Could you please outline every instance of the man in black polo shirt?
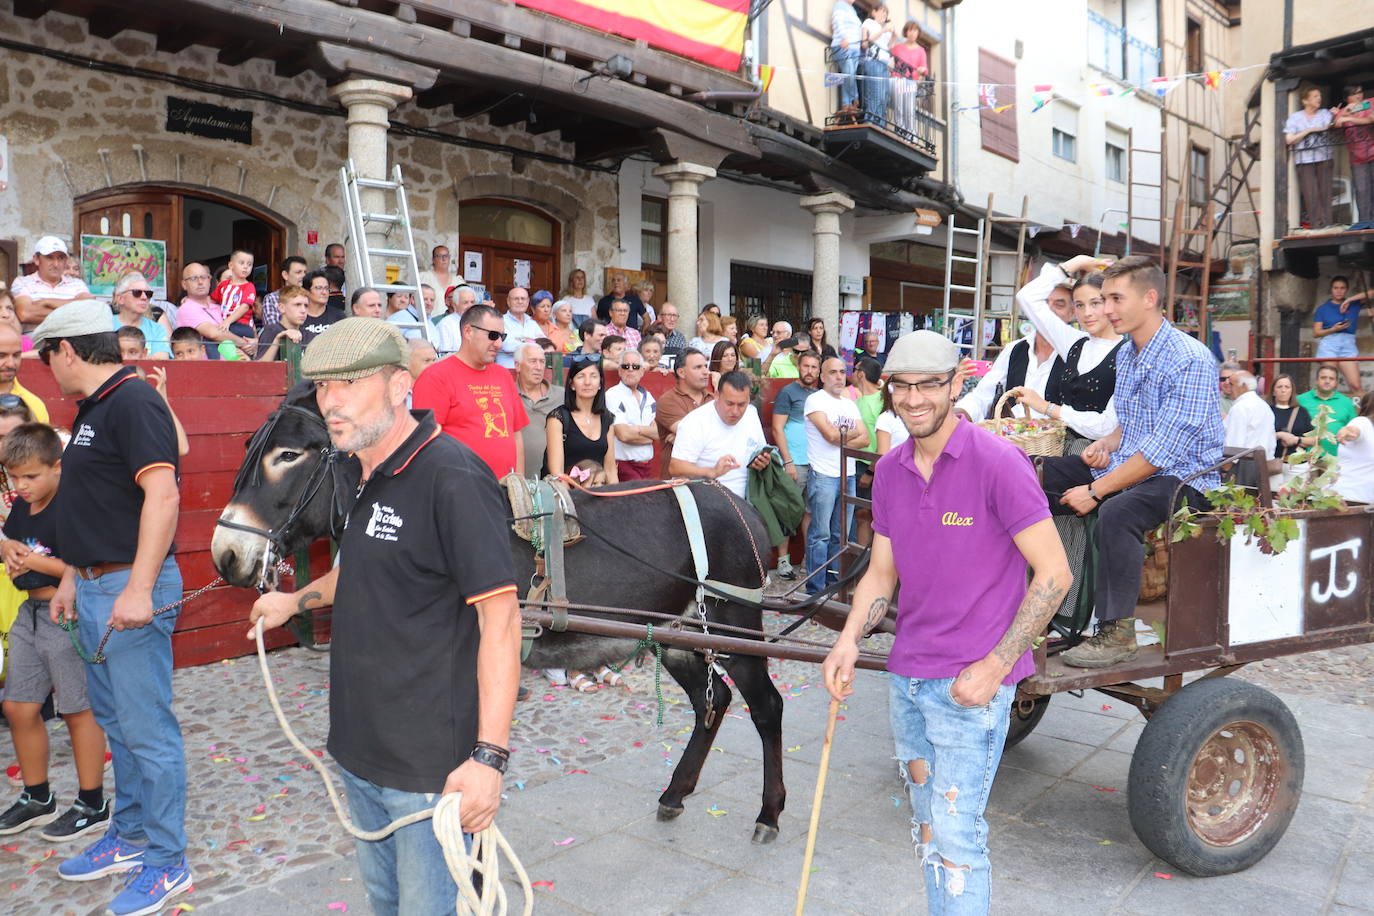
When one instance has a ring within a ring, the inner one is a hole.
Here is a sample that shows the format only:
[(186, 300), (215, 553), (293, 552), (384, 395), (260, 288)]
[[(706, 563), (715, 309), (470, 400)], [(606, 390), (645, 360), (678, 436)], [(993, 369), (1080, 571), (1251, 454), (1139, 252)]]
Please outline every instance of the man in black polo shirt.
[(167, 898), (190, 889), (192, 878), (185, 859), (186, 772), (181, 731), (172, 710), (172, 634), (177, 613), (153, 614), (182, 597), (182, 579), (172, 554), (179, 508), (177, 439), (170, 411), (156, 391), (122, 363), (116, 335), (111, 331), (108, 307), (95, 300), (80, 300), (54, 310), (32, 334), (34, 345), (64, 394), (80, 396), (70, 442), (63, 454), (63, 480), (57, 496), (58, 544), (68, 569), (49, 605), (53, 620), (77, 618), (79, 639), (86, 652), (95, 652), (109, 626), (115, 629), (104, 649), (105, 661), (86, 665), (89, 697), (96, 719), (108, 736), (116, 786), (113, 822), (105, 836), (59, 867), (60, 877), (77, 881), (92, 880), (120, 871), (137, 870), (106, 911), (118, 915), (156, 912)]
[[(336, 323), (318, 337), (302, 359), (302, 373), (315, 382), (317, 400), (335, 447), (347, 456), (340, 486), (357, 494), (340, 541), (338, 567), (293, 594), (271, 592), (258, 599), (249, 619), (277, 627), (299, 611), (333, 604), (329, 751), (341, 766), (353, 817), (360, 829), (377, 830), (399, 817), (434, 806), (436, 793), (462, 792), (462, 829), (471, 834), (489, 825), (498, 807), (519, 674), (519, 614), (504, 500), (489, 466), (468, 447), (441, 432), (430, 410), (405, 411), (409, 383), (406, 342), (398, 329), (379, 319), (352, 317)], [(385, 840), (356, 843), (371, 905), (378, 914), (452, 912), (457, 891), (429, 823), (407, 825)]]

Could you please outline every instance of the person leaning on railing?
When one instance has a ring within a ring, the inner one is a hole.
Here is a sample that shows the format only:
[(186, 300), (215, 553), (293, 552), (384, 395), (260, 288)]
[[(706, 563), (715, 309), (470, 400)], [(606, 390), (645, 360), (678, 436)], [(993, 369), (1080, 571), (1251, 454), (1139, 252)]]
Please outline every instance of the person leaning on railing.
[(891, 22), (886, 4), (878, 3), (862, 26), (863, 58), (858, 69), (862, 78), (861, 93), (865, 120), (872, 123), (886, 122), (892, 59), (890, 49), (895, 33), (895, 27)]

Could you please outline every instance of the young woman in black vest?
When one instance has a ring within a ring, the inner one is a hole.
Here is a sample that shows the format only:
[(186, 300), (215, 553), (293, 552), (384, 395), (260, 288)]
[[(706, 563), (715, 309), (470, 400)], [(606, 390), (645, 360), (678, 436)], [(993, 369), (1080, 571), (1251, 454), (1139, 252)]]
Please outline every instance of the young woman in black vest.
[[(1070, 433), (1066, 438), (1065, 454), (1078, 454), (1092, 441), (1112, 433), (1119, 424), (1112, 402), (1116, 377), (1115, 360), (1124, 339), (1113, 330), (1105, 314), (1100, 269), (1110, 263), (1087, 255), (1073, 258), (1061, 266), (1045, 265), (1039, 277), (1017, 293), (1018, 305), (1043, 337), (1050, 341), (1064, 364), (1063, 371), (1049, 380), (1044, 397), (1025, 385), (1012, 389), (1013, 395), (1032, 409), (1065, 422)], [(1090, 272), (1073, 283), (1074, 312), (1081, 329), (1075, 329), (1055, 315), (1047, 303), (1048, 293), (1067, 277), (1085, 270)]]

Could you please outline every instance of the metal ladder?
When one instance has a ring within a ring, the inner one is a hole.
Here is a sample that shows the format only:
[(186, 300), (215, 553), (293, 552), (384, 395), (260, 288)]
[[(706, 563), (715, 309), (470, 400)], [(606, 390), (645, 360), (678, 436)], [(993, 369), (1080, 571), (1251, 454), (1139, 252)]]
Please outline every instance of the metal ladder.
[[(958, 227), (952, 214), (948, 219), (946, 229), (946, 265), (942, 312), (944, 333), (972, 358), (983, 359), (989, 349), (1001, 350), (1001, 343), (984, 345), (983, 321), (998, 319), (1010, 323), (1014, 338), (1017, 313), (1015, 294), (1021, 279), (1020, 270), (1024, 257), (1026, 232), (1028, 224), (1028, 198), (1023, 197), (1020, 217), (1000, 217), (995, 214), (994, 196), (990, 193), (984, 217), (979, 219), (975, 228)], [(1016, 249), (996, 249), (993, 234), (998, 223), (1018, 226)], [(1010, 257), (1015, 259), (1011, 283), (992, 280), (995, 258)], [(953, 268), (956, 263), (974, 264), (974, 285), (959, 284), (953, 281)], [(959, 254), (955, 245), (959, 236), (974, 237), (974, 255)], [(956, 292), (972, 295), (972, 308), (958, 308), (951, 303), (951, 295)], [(970, 343), (960, 342), (966, 327), (970, 333)]]
[[(350, 157), (339, 171), (346, 222), (349, 259), (357, 268), (360, 285), (373, 288), (384, 296), (397, 292), (409, 292), (422, 317), (419, 322), (396, 324), (403, 331), (419, 331), (426, 341), (433, 343), (433, 326), (419, 286), (419, 265), (414, 245), (405, 189), (400, 166), (394, 165), (391, 180), (363, 178), (359, 176)], [(363, 209), (360, 189), (372, 189), (395, 195), (395, 209), (391, 212), (371, 212)], [(398, 283), (378, 282), (374, 277), (373, 258), (402, 260), (402, 277)], [(390, 246), (394, 235), (402, 247), (370, 247), (367, 235), (368, 224), (384, 224), (383, 235)]]

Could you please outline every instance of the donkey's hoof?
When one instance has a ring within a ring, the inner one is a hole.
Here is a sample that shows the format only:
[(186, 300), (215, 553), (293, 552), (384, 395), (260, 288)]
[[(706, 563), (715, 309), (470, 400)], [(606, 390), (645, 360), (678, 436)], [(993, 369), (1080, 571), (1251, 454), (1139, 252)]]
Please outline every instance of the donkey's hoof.
[(658, 809), (657, 818), (660, 822), (664, 822), (673, 820), (680, 816), (684, 811), (684, 807), (680, 806), (675, 807), (660, 803)]
[(779, 832), (779, 828), (775, 826), (771, 826), (761, 823), (757, 823), (752, 839), (753, 844), (765, 845), (774, 842), (778, 836)]

